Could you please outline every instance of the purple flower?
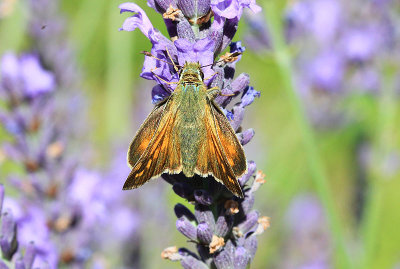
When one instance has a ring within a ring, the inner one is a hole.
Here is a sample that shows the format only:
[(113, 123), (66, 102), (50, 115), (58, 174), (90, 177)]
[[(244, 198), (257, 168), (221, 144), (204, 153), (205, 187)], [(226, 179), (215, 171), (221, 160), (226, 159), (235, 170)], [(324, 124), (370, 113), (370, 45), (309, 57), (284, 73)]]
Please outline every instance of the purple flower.
[(211, 0), (211, 7), (214, 13), (219, 16), (225, 18), (230, 19), (234, 19), (234, 18), (238, 20), (240, 19), (243, 12), (244, 8), (247, 8), (251, 9), (254, 13), (260, 12), (261, 11), (261, 7), (257, 5), (255, 0)]
[(333, 92), (340, 91), (343, 77), (344, 69), (345, 66), (340, 54), (334, 51), (328, 51), (321, 54), (316, 57), (307, 71), (311, 85), (317, 89), (327, 90)]
[(133, 3), (124, 3), (120, 5), (119, 4), (120, 11), (121, 9), (120, 13), (128, 12), (137, 13), (132, 16), (126, 19), (122, 26), (121, 30), (128, 31), (132, 31), (136, 29), (137, 28), (139, 28), (146, 37), (150, 39), (150, 36), (153, 35), (154, 29), (149, 19), (143, 10), (137, 5)]
[(42, 67), (39, 60), (38, 56), (33, 54), (28, 54), (24, 55), (19, 58), (13, 53), (7, 53), (3, 55), (1, 62), (1, 75), (3, 79), (2, 87), (6, 89), (13, 87), (19, 88), (23, 97), (32, 98), (38, 95), (50, 92), (55, 89), (55, 78), (53, 74)]

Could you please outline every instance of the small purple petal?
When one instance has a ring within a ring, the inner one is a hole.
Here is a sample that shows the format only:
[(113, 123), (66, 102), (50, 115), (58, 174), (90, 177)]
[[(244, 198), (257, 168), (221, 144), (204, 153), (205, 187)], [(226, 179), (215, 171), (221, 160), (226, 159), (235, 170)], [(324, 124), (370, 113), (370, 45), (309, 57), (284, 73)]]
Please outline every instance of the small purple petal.
[(254, 101), (255, 97), (260, 97), (260, 92), (256, 91), (253, 87), (249, 86), (244, 92), (242, 96), (241, 102), (241, 106), (244, 107), (248, 106), (249, 105)]
[(158, 84), (152, 88), (152, 103), (155, 104), (163, 100), (168, 96), (170, 95), (170, 93), (166, 91), (164, 87)]
[(257, 13), (257, 12), (261, 11), (261, 7), (257, 5), (255, 0), (233, 0), (229, 1), (223, 0), (211, 0), (211, 7), (214, 13), (222, 17), (226, 18), (231, 19), (235, 18), (240, 19), (241, 16), (244, 8), (250, 8), (253, 12)]
[(196, 227), (195, 227), (191, 224), (189, 220), (184, 217), (180, 217), (176, 222), (176, 226), (178, 231), (182, 233), (183, 235), (192, 240), (196, 240), (197, 238), (197, 234)]
[(144, 11), (137, 5), (133, 3), (124, 3), (118, 6), (121, 10), (121, 13), (126, 12), (130, 12), (137, 13), (130, 17), (125, 20), (121, 29), (120, 30), (128, 31), (132, 31), (138, 28), (141, 30), (144, 35), (150, 39), (151, 31), (152, 30), (154, 29), (149, 19)]

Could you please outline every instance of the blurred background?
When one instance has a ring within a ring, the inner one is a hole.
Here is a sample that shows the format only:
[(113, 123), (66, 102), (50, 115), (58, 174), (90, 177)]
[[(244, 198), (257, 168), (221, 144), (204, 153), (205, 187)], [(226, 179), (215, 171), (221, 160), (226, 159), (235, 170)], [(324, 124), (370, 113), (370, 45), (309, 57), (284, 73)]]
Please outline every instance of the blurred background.
[[(259, 239), (259, 250), (250, 268), (400, 268), (400, 78), (400, 2), (395, 0), (263, 0), (257, 0), (263, 10), (259, 13), (246, 12), (233, 41), (241, 40), (246, 50), (237, 67), (237, 73), (246, 72), (251, 76), (251, 85), (262, 94), (246, 112), (243, 128), (254, 128), (256, 136), (245, 148), (247, 158), (256, 162), (266, 175), (267, 182), (257, 194), (255, 207), (264, 215), (271, 217), (271, 226)], [(125, 158), (130, 141), (151, 109), (151, 89), (154, 84), (139, 77), (144, 58), (140, 51), (151, 49), (151, 44), (139, 30), (132, 32), (118, 31), (127, 15), (120, 15), (118, 5), (125, 1), (87, 0), (0, 0), (0, 48), (3, 81), (11, 62), (18, 60), (21, 66), (29, 53), (43, 66), (38, 73), (28, 71), (31, 81), (43, 75), (49, 78), (48, 91), (55, 92), (54, 99), (36, 102), (29, 95), (26, 107), (15, 115), (14, 104), (2, 95), (1, 120), (0, 183), (4, 184), (6, 197), (2, 208), (11, 207), (16, 222), (20, 223), (26, 246), (33, 239), (39, 246), (42, 259), (61, 257), (61, 267), (79, 267), (87, 261), (86, 268), (180, 268), (180, 264), (162, 260), (159, 253), (168, 245), (188, 246), (184, 236), (176, 231), (173, 207), (177, 202), (188, 204), (175, 195), (168, 184), (161, 180), (155, 180), (136, 190), (121, 193), (121, 188), (129, 172)], [(8, 118), (30, 119), (36, 113), (43, 118), (40, 132), (32, 135), (29, 128), (19, 131), (9, 124)], [(168, 36), (161, 16), (148, 6), (144, 0), (136, 0), (137, 4), (144, 9), (155, 27)], [(44, 154), (53, 161), (47, 161), (44, 170), (32, 177), (37, 168), (26, 160), (26, 147), (35, 157)], [(32, 223), (26, 214), (41, 215), (44, 211), (55, 218)], [(83, 218), (86, 226), (74, 232), (74, 222)], [(33, 188), (42, 190), (42, 197), (29, 196)], [(58, 195), (57, 202), (50, 201), (54, 191)], [(68, 180), (68, 188), (62, 189), (64, 180)], [(41, 145), (41, 137), (50, 137)], [(56, 235), (48, 230), (56, 227)]]

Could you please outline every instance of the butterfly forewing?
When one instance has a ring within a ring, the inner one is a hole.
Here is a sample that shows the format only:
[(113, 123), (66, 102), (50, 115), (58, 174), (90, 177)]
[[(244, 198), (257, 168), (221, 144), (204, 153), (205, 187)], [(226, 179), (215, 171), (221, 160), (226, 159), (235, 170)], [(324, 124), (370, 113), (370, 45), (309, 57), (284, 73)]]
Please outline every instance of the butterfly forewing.
[[(131, 171), (124, 185), (123, 189), (130, 189), (139, 187), (151, 179), (159, 176), (163, 173), (179, 173), (182, 168), (178, 141), (175, 139), (171, 139), (177, 114), (177, 108), (174, 108), (172, 96), (168, 101), (163, 104), (164, 108), (159, 117), (156, 129), (152, 134), (149, 133), (153, 125), (153, 123), (147, 120), (140, 129), (136, 137), (132, 143), (128, 155), (138, 159), (133, 166)], [(137, 140), (138, 137), (142, 137), (142, 139), (150, 139), (145, 149), (139, 158), (130, 150), (142, 148), (140, 146), (136, 146), (135, 141), (139, 142), (142, 140)], [(149, 137), (143, 137), (147, 135)]]
[(130, 145), (127, 156), (127, 160), (130, 167), (133, 168), (139, 159), (143, 154), (156, 132), (157, 128), (164, 113), (168, 102), (168, 97), (166, 99), (157, 104), (153, 110), (141, 126), (133, 140)]

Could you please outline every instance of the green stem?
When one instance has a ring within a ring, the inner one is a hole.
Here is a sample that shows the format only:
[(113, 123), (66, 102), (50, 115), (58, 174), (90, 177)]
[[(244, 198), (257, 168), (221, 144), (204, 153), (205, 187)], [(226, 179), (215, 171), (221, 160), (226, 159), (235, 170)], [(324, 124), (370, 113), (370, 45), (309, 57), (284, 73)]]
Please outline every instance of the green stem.
[(396, 108), (397, 100), (395, 91), (397, 68), (389, 65), (382, 72), (384, 75), (382, 93), (379, 100), (378, 121), (376, 125), (376, 131), (373, 138), (373, 165), (370, 170), (370, 182), (368, 198), (366, 205), (365, 213), (362, 224), (362, 238), (364, 245), (363, 268), (372, 268), (375, 255), (378, 238), (378, 234), (380, 227), (380, 219), (382, 211), (384, 207), (384, 198), (388, 190), (385, 183), (390, 181), (390, 176), (387, 175), (383, 169), (383, 164), (385, 159), (396, 146), (395, 144), (397, 140), (398, 136), (395, 129), (396, 124)]
[(328, 221), (330, 225), (333, 234), (333, 238), (337, 255), (337, 268), (351, 268), (353, 267), (347, 252), (345, 243), (343, 227), (340, 222), (338, 214), (325, 172), (323, 162), (319, 154), (312, 128), (309, 123), (306, 116), (305, 110), (296, 90), (293, 77), (293, 73), (291, 65), (291, 57), (284, 40), (281, 22), (282, 15), (274, 3), (270, 3), (267, 9), (267, 19), (270, 27), (271, 39), (277, 64), (279, 69), (284, 89), (292, 107), (295, 119), (299, 127), (305, 151), (305, 156), (307, 160), (311, 174), (313, 183), (314, 183), (319, 197), (326, 211)]

